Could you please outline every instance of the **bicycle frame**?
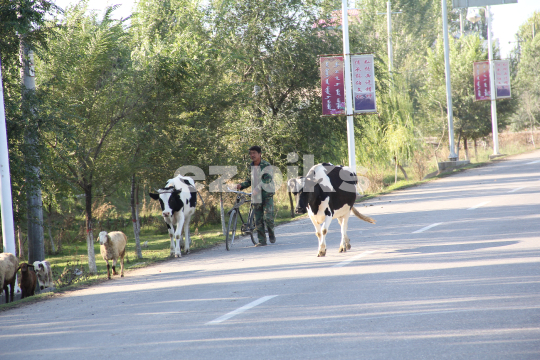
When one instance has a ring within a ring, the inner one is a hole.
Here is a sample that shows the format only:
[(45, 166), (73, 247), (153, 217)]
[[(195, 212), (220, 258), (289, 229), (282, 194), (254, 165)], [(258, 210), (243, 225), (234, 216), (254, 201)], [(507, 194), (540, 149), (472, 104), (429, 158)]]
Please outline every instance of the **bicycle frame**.
[[(247, 197), (251, 197), (251, 193), (247, 193), (239, 191), (235, 191), (228, 188), (229, 191), (237, 194), (235, 203), (232, 209), (228, 212), (229, 216), (229, 223), (228, 227), (226, 231), (226, 247), (228, 251), (234, 242), (236, 232), (237, 224), (237, 220), (236, 216), (239, 215), (241, 222), (241, 232), (243, 236), (249, 234), (253, 243), (256, 244), (253, 234), (255, 229), (254, 220), (253, 204), (251, 204), (251, 200)], [(247, 222), (244, 222), (244, 219), (240, 211), (240, 206), (246, 202), (250, 202), (250, 209), (247, 216)]]

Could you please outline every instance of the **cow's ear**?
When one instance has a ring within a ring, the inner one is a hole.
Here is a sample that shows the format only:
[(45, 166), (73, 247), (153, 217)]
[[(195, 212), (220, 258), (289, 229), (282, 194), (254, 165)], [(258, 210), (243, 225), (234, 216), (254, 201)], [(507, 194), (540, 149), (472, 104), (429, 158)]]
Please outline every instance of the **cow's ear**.
[(159, 200), (159, 194), (155, 193), (149, 193), (149, 195), (152, 199), (157, 200)]
[(175, 194), (180, 194), (182, 191), (182, 189), (174, 189), (172, 194), (177, 195)]

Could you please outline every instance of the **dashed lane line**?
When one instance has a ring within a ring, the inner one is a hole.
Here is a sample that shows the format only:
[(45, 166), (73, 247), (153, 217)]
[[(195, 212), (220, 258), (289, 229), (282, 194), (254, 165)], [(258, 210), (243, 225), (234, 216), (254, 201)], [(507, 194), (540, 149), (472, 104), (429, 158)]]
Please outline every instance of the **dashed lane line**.
[(516, 188), (510, 191), (507, 192), (510, 193), (516, 192), (525, 188), (527, 187), (525, 186), (517, 188)]
[(375, 252), (376, 251), (365, 251), (361, 253), (354, 256), (347, 260), (341, 262), (330, 267), (335, 268), (336, 268), (344, 266), (358, 259), (366, 256)]
[(279, 295), (272, 295), (270, 296), (265, 296), (254, 301), (226, 314), (211, 321), (206, 323), (206, 325), (209, 325), (218, 324), (227, 320), (250, 309), (278, 296)]
[(435, 223), (420, 229), (413, 232), (413, 234), (416, 233), (421, 233), (432, 228), (437, 226), (443, 224), (442, 222), (438, 223)]
[(526, 165), (535, 164), (540, 162), (540, 160), (535, 160), (537, 161), (531, 161), (533, 162), (526, 163)]
[(490, 203), (490, 201), (487, 201), (480, 203), (472, 207), (467, 209), (468, 210), (473, 210), (483, 206), (489, 203)]

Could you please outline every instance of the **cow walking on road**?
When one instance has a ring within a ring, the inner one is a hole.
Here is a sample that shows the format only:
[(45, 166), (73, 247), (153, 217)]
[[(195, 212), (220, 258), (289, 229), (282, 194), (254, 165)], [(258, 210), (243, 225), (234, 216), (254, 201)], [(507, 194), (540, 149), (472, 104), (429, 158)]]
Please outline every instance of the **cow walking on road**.
[[(197, 193), (193, 179), (179, 175), (172, 179), (168, 180), (165, 187), (157, 190), (157, 193), (149, 193), (151, 198), (160, 201), (162, 211), (162, 215), (167, 225), (168, 230), (171, 242), (171, 256), (180, 257), (182, 249), (187, 255), (190, 251), (190, 241), (189, 227), (191, 218), (195, 211), (197, 199), (196, 198)], [(185, 244), (183, 238), (182, 231), (184, 229), (185, 239)]]
[(326, 256), (326, 235), (332, 219), (337, 218), (341, 228), (341, 240), (339, 252), (345, 252), (351, 248), (350, 240), (347, 235), (348, 221), (351, 211), (361, 220), (375, 224), (375, 220), (358, 212), (354, 205), (356, 198), (357, 175), (344, 166), (337, 166), (327, 163), (322, 163), (311, 168), (306, 177), (298, 178), (289, 180), (289, 191), (296, 195), (297, 206), (294, 212), (303, 214), (307, 212), (315, 228), (319, 242), (318, 257)]

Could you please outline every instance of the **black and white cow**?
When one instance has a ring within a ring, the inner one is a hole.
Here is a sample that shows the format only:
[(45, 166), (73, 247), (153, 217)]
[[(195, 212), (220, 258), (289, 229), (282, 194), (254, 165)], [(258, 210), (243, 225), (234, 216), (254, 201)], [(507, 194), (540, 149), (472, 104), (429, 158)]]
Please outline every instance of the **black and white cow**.
[(324, 163), (313, 166), (306, 176), (289, 180), (288, 185), (289, 191), (296, 195), (297, 204), (295, 212), (301, 214), (308, 213), (316, 230), (316, 235), (319, 240), (318, 257), (326, 256), (326, 235), (332, 219), (337, 218), (341, 228), (341, 241), (339, 252), (345, 252), (351, 248), (350, 241), (347, 235), (348, 221), (351, 211), (360, 219), (374, 224), (375, 220), (359, 213), (355, 207), (357, 178), (356, 174), (346, 167)]
[[(160, 201), (163, 217), (166, 222), (171, 241), (171, 256), (181, 257), (181, 248), (187, 255), (190, 250), (190, 241), (189, 226), (191, 218), (195, 211), (197, 194), (194, 182), (192, 178), (179, 175), (172, 179), (168, 180), (166, 186), (158, 190), (157, 193), (149, 193), (151, 198)], [(185, 246), (182, 234), (182, 229), (184, 230), (185, 238)]]

